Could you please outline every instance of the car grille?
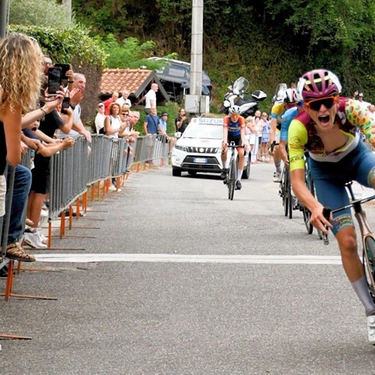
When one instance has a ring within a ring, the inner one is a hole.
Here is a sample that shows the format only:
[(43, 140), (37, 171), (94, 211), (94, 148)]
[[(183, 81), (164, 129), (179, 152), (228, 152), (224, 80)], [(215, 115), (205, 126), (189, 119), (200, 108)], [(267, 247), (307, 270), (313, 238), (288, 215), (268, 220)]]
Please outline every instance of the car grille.
[(182, 168), (186, 168), (186, 170), (202, 171), (211, 172), (215, 172), (217, 173), (221, 171), (220, 165), (217, 159), (217, 158), (210, 156), (207, 157), (207, 163), (202, 163), (202, 164), (194, 162), (194, 158), (197, 156), (186, 156), (181, 166)]
[(187, 152), (190, 153), (207, 154), (215, 154), (217, 153), (219, 149), (216, 147), (187, 147)]

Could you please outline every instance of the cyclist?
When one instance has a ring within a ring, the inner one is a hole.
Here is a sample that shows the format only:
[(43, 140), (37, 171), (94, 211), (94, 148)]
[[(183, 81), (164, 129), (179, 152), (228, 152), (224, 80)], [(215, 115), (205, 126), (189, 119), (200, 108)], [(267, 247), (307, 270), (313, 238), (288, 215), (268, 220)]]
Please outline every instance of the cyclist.
[[(304, 104), (304, 110), (293, 119), (289, 128), (288, 138), (289, 156), (292, 183), (294, 192), (303, 205), (311, 211), (311, 224), (327, 234), (326, 226), (330, 228), (338, 241), (344, 270), (354, 290), (366, 311), (369, 343), (375, 344), (375, 305), (369, 292), (362, 264), (357, 252), (357, 244), (356, 235), (350, 209), (336, 213), (331, 221), (326, 220), (323, 215), (323, 207), (328, 206), (334, 209), (349, 204), (349, 199), (345, 189), (345, 183), (354, 180), (367, 187), (375, 187), (375, 155), (360, 141), (359, 130), (363, 132), (373, 146), (375, 142), (375, 134), (371, 133), (375, 122), (370, 116), (365, 105), (356, 100), (339, 96), (341, 85), (336, 75), (326, 69), (320, 69), (307, 72), (300, 78), (297, 88), (297, 92)], [(317, 199), (310, 193), (305, 184), (304, 167), (304, 152), (305, 148), (309, 153), (309, 167), (315, 184)]]
[(279, 146), (280, 156), (284, 163), (287, 168), (289, 168), (289, 161), (287, 151), (288, 132), (290, 124), (294, 117), (301, 111), (303, 107), (303, 103), (298, 99), (296, 90), (292, 88), (288, 88), (285, 93), (286, 98), (284, 99), (289, 103), (295, 103), (296, 105), (286, 110), (282, 116), (280, 132), (280, 139)]
[(280, 148), (277, 144), (276, 137), (276, 129), (281, 130), (281, 125), (282, 117), (286, 110), (292, 107), (296, 106), (296, 104), (293, 93), (293, 89), (286, 89), (284, 95), (284, 100), (276, 102), (272, 107), (271, 114), (271, 121), (270, 123), (271, 127), (270, 136), (270, 140), (271, 148), (270, 153), (273, 157), (275, 168), (276, 169), (273, 176), (273, 180), (276, 184), (281, 181), (281, 157)]
[(221, 175), (222, 180), (226, 178), (228, 170), (227, 163), (227, 156), (228, 144), (233, 141), (236, 146), (243, 146), (243, 148), (237, 148), (239, 158), (238, 165), (238, 172), (235, 189), (238, 190), (242, 189), (241, 179), (243, 171), (245, 159), (244, 154), (246, 146), (245, 121), (244, 117), (240, 115), (240, 107), (234, 104), (229, 110), (229, 115), (223, 119), (223, 133), (222, 150), (221, 157), (223, 168)]

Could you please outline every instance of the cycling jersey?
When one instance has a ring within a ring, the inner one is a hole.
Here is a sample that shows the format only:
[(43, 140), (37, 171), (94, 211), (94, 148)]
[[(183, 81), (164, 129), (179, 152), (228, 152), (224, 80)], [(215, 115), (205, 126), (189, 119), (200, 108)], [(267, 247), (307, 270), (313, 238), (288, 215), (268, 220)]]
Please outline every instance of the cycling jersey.
[(245, 128), (245, 121), (244, 117), (240, 116), (236, 122), (233, 122), (230, 116), (226, 116), (223, 120), (224, 121), (223, 126), (228, 128), (228, 140), (230, 136), (231, 138), (235, 137), (239, 137), (241, 134), (241, 128)]
[(372, 145), (375, 141), (375, 134), (372, 129), (374, 121), (367, 110), (366, 106), (355, 100), (343, 97), (339, 99), (338, 110), (335, 121), (339, 126), (341, 132), (347, 136), (347, 141), (345, 145), (330, 153), (326, 153), (323, 142), (316, 132), (314, 123), (305, 111), (298, 114), (290, 124), (288, 135), (290, 170), (300, 169), (304, 169), (304, 149), (308, 151), (312, 159), (317, 161), (332, 162), (338, 162), (356, 148), (360, 140), (358, 129), (362, 131)]
[(294, 118), (298, 113), (298, 107), (292, 107), (285, 111), (285, 112), (282, 117), (281, 127), (280, 132), (280, 141), (287, 141), (288, 139), (288, 133), (289, 127), (291, 123)]
[(279, 129), (280, 131), (282, 121), (282, 117), (285, 112), (287, 109), (285, 102), (280, 102), (282, 103), (275, 103), (272, 108), (271, 111), (271, 116), (270, 114), (271, 119), (275, 119), (277, 123), (277, 129)]

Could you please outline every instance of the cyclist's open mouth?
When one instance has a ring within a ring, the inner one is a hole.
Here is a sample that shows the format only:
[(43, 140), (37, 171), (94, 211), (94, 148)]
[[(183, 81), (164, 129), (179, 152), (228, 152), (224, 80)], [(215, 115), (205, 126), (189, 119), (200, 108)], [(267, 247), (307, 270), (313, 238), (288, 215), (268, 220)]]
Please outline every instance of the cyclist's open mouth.
[(328, 125), (330, 121), (330, 116), (328, 115), (324, 115), (326, 116), (318, 116), (318, 118), (319, 122), (323, 125)]

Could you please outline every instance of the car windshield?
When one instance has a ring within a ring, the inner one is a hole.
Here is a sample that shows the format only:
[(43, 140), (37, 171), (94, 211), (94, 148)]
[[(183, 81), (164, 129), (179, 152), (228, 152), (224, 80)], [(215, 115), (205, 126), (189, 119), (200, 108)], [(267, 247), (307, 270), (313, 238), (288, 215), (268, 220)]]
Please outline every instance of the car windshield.
[(223, 135), (223, 131), (222, 126), (218, 125), (211, 125), (195, 124), (191, 124), (191, 125), (187, 127), (184, 133), (183, 137), (186, 138), (210, 139), (222, 139)]

